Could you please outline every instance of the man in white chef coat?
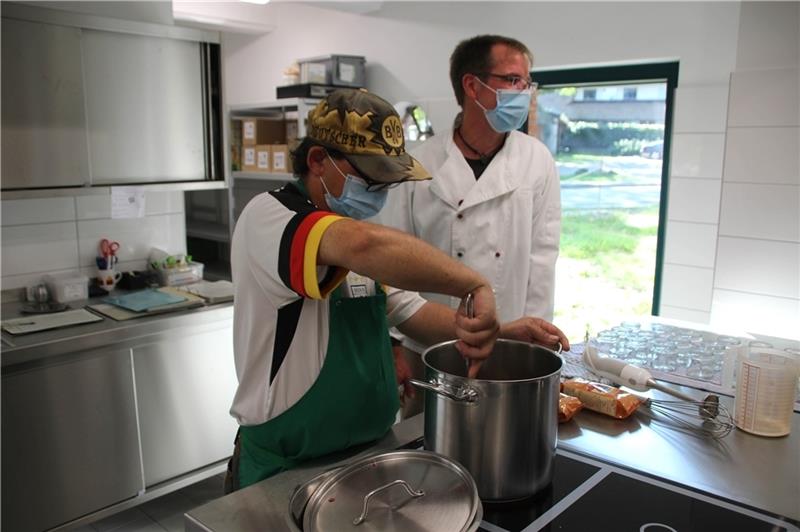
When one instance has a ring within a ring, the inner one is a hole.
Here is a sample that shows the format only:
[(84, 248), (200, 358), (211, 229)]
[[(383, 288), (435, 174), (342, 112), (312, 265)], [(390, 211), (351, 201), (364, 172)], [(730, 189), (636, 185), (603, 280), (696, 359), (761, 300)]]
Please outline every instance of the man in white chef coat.
[[(493, 35), (480, 35), (459, 43), (450, 58), (450, 75), (456, 98), (462, 110), (451, 129), (437, 134), (416, 149), (412, 154), (433, 174), (434, 180), (405, 183), (390, 192), (386, 206), (376, 221), (408, 232), (437, 247), (489, 279), (495, 291), (499, 319), (503, 322), (530, 315), (553, 320), (555, 265), (559, 249), (561, 211), (559, 178), (552, 155), (540, 140), (518, 131), (527, 119), (535, 85), (530, 78), (532, 55), (525, 45), (514, 39)], [(426, 348), (405, 338), (402, 345), (416, 353), (405, 353), (413, 375), (423, 375), (419, 354)], [(458, 300), (437, 294), (423, 293), (426, 298), (457, 307)], [(422, 408), (418, 400), (416, 405), (405, 408), (410, 416)]]

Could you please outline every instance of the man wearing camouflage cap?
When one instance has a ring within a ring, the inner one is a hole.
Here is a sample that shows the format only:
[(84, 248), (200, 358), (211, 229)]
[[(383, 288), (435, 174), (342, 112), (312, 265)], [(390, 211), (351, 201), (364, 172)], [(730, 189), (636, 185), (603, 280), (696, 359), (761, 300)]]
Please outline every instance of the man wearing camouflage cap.
[[(404, 181), (431, 179), (423, 167), (405, 151), (401, 122), (391, 104), (363, 90), (343, 89), (332, 93), (308, 115), (308, 134), (292, 154), (297, 181), (252, 199), (239, 217), (233, 237), (231, 258), (234, 287), (234, 354), (239, 385), (230, 411), (241, 426), (229, 471), (229, 489), (239, 489), (313, 458), (381, 437), (393, 423), (398, 409), (397, 383), (388, 331), (390, 325), (429, 344), (457, 338), (459, 352), (473, 362), (488, 357), (500, 328), (496, 320), (494, 296), (487, 280), (429, 245), (406, 234), (360, 220), (375, 215), (385, 203), (387, 188)], [(439, 292), (462, 298), (471, 292), (474, 297), (474, 318), (424, 299), (409, 289)], [(555, 327), (538, 331), (544, 343), (554, 344), (561, 334)], [(511, 336), (522, 334), (513, 325), (505, 331)], [(469, 370), (477, 373), (477, 361)]]

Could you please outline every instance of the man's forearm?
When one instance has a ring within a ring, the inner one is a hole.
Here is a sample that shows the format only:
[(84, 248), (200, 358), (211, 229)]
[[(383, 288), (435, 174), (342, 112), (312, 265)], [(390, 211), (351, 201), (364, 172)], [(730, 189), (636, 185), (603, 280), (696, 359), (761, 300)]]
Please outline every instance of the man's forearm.
[(384, 226), (351, 220), (343, 220), (331, 225), (324, 235), (320, 246), (319, 263), (341, 266), (394, 287), (418, 291), (441, 293), (461, 298), (481, 286), (489, 286), (482, 276), (430, 245), (410, 235)]

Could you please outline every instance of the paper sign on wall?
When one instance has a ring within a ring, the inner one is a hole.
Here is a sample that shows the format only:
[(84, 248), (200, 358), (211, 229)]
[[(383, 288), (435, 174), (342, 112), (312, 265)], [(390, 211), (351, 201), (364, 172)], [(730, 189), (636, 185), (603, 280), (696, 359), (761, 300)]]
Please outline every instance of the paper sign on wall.
[(144, 187), (112, 187), (111, 194), (111, 219), (134, 218), (140, 218), (144, 217), (145, 211), (145, 196)]

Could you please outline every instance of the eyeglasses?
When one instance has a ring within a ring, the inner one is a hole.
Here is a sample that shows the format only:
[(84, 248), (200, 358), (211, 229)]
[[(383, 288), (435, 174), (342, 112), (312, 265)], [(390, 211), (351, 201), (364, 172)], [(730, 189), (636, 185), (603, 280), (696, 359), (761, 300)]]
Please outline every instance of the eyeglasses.
[[(360, 178), (367, 185), (365, 189), (369, 192), (376, 192), (393, 188), (395, 188), (403, 182), (382, 183), (371, 179), (363, 175), (354, 167), (357, 174), (355, 177)], [(345, 174), (334, 161), (330, 154), (326, 152), (326, 155), (337, 170), (345, 178)]]
[(501, 80), (518, 90), (526, 90), (530, 89), (534, 90), (538, 87), (538, 83), (533, 81), (531, 78), (525, 78), (515, 75), (508, 75), (496, 74), (488, 72), (476, 74), (479, 76), (484, 76), (493, 77)]

